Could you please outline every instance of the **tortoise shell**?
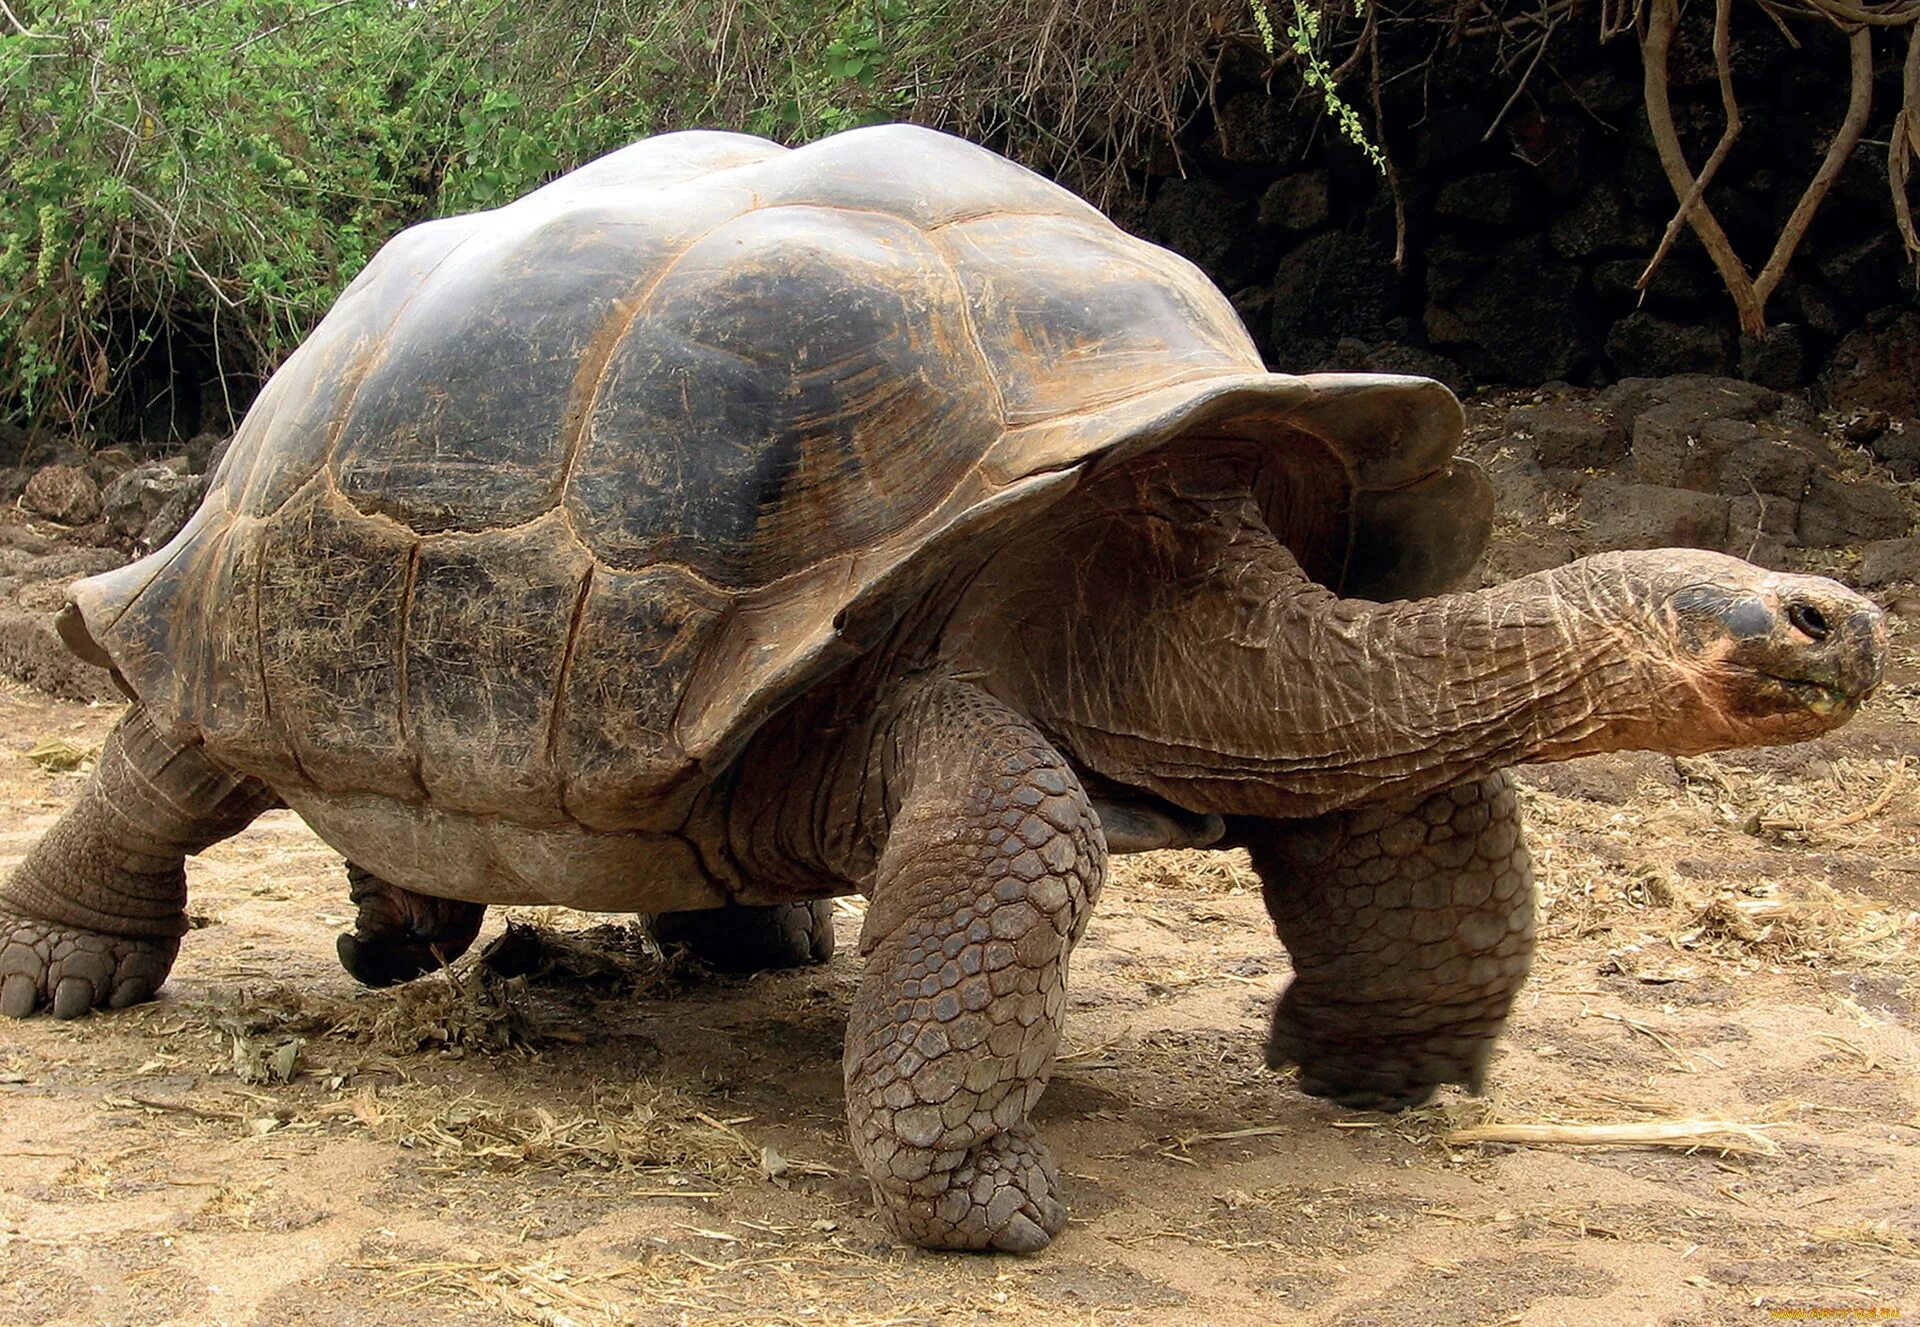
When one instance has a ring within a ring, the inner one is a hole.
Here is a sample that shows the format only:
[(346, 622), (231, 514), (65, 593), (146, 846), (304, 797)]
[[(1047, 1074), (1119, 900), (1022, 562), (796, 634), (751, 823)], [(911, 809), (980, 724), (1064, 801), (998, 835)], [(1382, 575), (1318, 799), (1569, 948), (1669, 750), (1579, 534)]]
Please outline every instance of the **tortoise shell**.
[(1418, 378), (1268, 374), (1228, 301), (1184, 259), (1125, 234), (1077, 197), (981, 148), (923, 128), (856, 129), (796, 150), (735, 133), (685, 132), (645, 140), (595, 161), (499, 210), (418, 224), (387, 244), (259, 395), (191, 523), (144, 561), (78, 584), (64, 630), (78, 652), (111, 667), (154, 713), (228, 763), (281, 786), (382, 795), (449, 812), (603, 831), (648, 826), (726, 766), (769, 714), (875, 644), (929, 586), (1056, 502), (1089, 473), (1181, 436), (1228, 436), (1270, 444), (1285, 463), (1290, 542), (1316, 577), (1348, 593), (1390, 598), (1439, 590), (1478, 556), (1491, 508), (1484, 478), (1453, 460), (1461, 414), (1446, 388)]

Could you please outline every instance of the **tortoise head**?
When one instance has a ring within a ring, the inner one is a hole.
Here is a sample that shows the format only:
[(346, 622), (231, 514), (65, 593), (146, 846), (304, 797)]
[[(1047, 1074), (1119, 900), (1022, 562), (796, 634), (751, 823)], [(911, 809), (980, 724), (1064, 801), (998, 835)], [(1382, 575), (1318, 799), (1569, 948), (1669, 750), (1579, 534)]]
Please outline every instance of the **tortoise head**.
[(1809, 738), (1846, 722), (1882, 680), (1888, 633), (1881, 611), (1871, 602), (1830, 578), (1771, 572), (1735, 558), (1706, 552), (1661, 550), (1656, 553), (1619, 555), (1625, 580), (1645, 611), (1649, 642), (1674, 672), (1674, 701), (1663, 721), (1679, 726), (1661, 746), (1698, 744), (1698, 748), (1789, 742)]

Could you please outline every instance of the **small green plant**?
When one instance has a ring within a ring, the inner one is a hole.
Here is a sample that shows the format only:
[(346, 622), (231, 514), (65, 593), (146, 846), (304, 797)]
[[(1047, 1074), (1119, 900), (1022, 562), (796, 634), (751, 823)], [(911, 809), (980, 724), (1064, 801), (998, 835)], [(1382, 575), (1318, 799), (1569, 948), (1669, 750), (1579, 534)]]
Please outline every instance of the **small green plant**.
[(434, 111), (417, 96), (429, 62), (415, 35), (432, 11), (380, 0), (341, 5), (268, 5), (255, 0), (29, 0), (11, 9), (17, 23), (0, 32), (0, 409), (82, 435), (142, 355), (175, 349), (177, 332), (208, 348), (220, 372), (243, 374), (267, 367), (297, 341), (388, 233), (419, 210), (425, 192), (409, 161), (415, 118)]
[[(1291, 0), (1291, 16), (1284, 33), (1287, 47), (1298, 59), (1302, 81), (1319, 94), (1326, 109), (1345, 138), (1362, 151), (1383, 175), (1388, 167), (1383, 152), (1370, 140), (1358, 113), (1340, 94), (1333, 68), (1322, 51), (1322, 13), (1306, 0)], [(1268, 56), (1280, 55), (1280, 38), (1264, 0), (1250, 0), (1254, 22)], [(1355, 17), (1363, 16), (1366, 0), (1355, 0)]]

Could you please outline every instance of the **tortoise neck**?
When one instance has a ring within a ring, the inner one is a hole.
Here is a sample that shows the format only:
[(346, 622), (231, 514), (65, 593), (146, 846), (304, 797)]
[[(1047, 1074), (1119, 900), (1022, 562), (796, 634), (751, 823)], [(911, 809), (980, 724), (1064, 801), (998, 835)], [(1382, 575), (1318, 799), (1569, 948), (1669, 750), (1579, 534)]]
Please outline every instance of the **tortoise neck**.
[(1159, 750), (1134, 748), (1146, 786), (1183, 805), (1212, 811), (1289, 818), (1315, 815), (1362, 802), (1412, 800), (1496, 768), (1657, 743), (1665, 711), (1660, 670), (1618, 585), (1581, 562), (1484, 590), (1391, 604), (1341, 599), (1308, 581), (1281, 549), (1240, 570), (1240, 584), (1262, 597), (1239, 634), (1216, 653), (1210, 669), (1217, 706), (1232, 721), (1190, 724)]
[(1251, 501), (1194, 501), (1189, 493), (1179, 510), (1123, 513), (1051, 532), (987, 568), (949, 631), (950, 655), (964, 666), (977, 663), (991, 690), (1039, 724), (1082, 769), (1193, 811), (1292, 818), (1373, 800), (1413, 798), (1493, 768), (1657, 742), (1666, 680), (1634, 604), (1632, 582), (1592, 559), (1481, 591), (1391, 604), (1341, 599), (1306, 575)]

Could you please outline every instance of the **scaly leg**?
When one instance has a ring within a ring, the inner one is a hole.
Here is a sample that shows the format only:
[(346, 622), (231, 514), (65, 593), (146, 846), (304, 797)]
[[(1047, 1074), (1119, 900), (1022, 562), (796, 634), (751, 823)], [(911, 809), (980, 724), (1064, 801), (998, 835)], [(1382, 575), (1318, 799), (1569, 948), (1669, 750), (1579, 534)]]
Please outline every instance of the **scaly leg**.
[(196, 745), (181, 745), (162, 734), (142, 706), (134, 706), (109, 735), (92, 774), (72, 805), (32, 849), (0, 889), (0, 1014), (18, 1018), (47, 1005), (58, 1018), (73, 1018), (92, 1008), (125, 1006), (151, 998), (169, 972), (187, 925), (184, 859), (238, 832), (278, 800), (266, 785), (219, 767)]
[(701, 961), (722, 972), (750, 972), (806, 966), (825, 962), (833, 955), (834, 943), (831, 899), (758, 906), (730, 905), (718, 908), (657, 914), (650, 925), (655, 939), (662, 947), (683, 946)]
[(971, 685), (938, 679), (908, 697), (886, 736), (885, 781), (891, 817), (860, 946), (869, 963), (852, 1006), (844, 1065), (852, 1142), (893, 1225), (904, 1238), (926, 1247), (1030, 1252), (1045, 1246), (1065, 1223), (1055, 1166), (1027, 1116), (1045, 1088), (1059, 1036), (1068, 957), (1103, 881), (1106, 851), (1096, 816), (1072, 769), (1024, 719)]
[(479, 933), (487, 909), (482, 904), (432, 897), (391, 885), (352, 863), (347, 867), (351, 900), (359, 906), (355, 930), (337, 937), (336, 948), (344, 969), (362, 984), (378, 988), (404, 983), (441, 967), (465, 953)]
[(1401, 1109), (1423, 1103), (1442, 1082), (1481, 1090), (1488, 1058), (1530, 964), (1535, 937), (1531, 867), (1512, 781), (1504, 773), (1445, 789), (1410, 807), (1360, 809), (1301, 822), (1239, 822), (1235, 838), (1250, 848), (1269, 909), (1296, 971), (1276, 1010), (1267, 1053), (1271, 1066), (1299, 1065), (1301, 1090), (1356, 1108)]

